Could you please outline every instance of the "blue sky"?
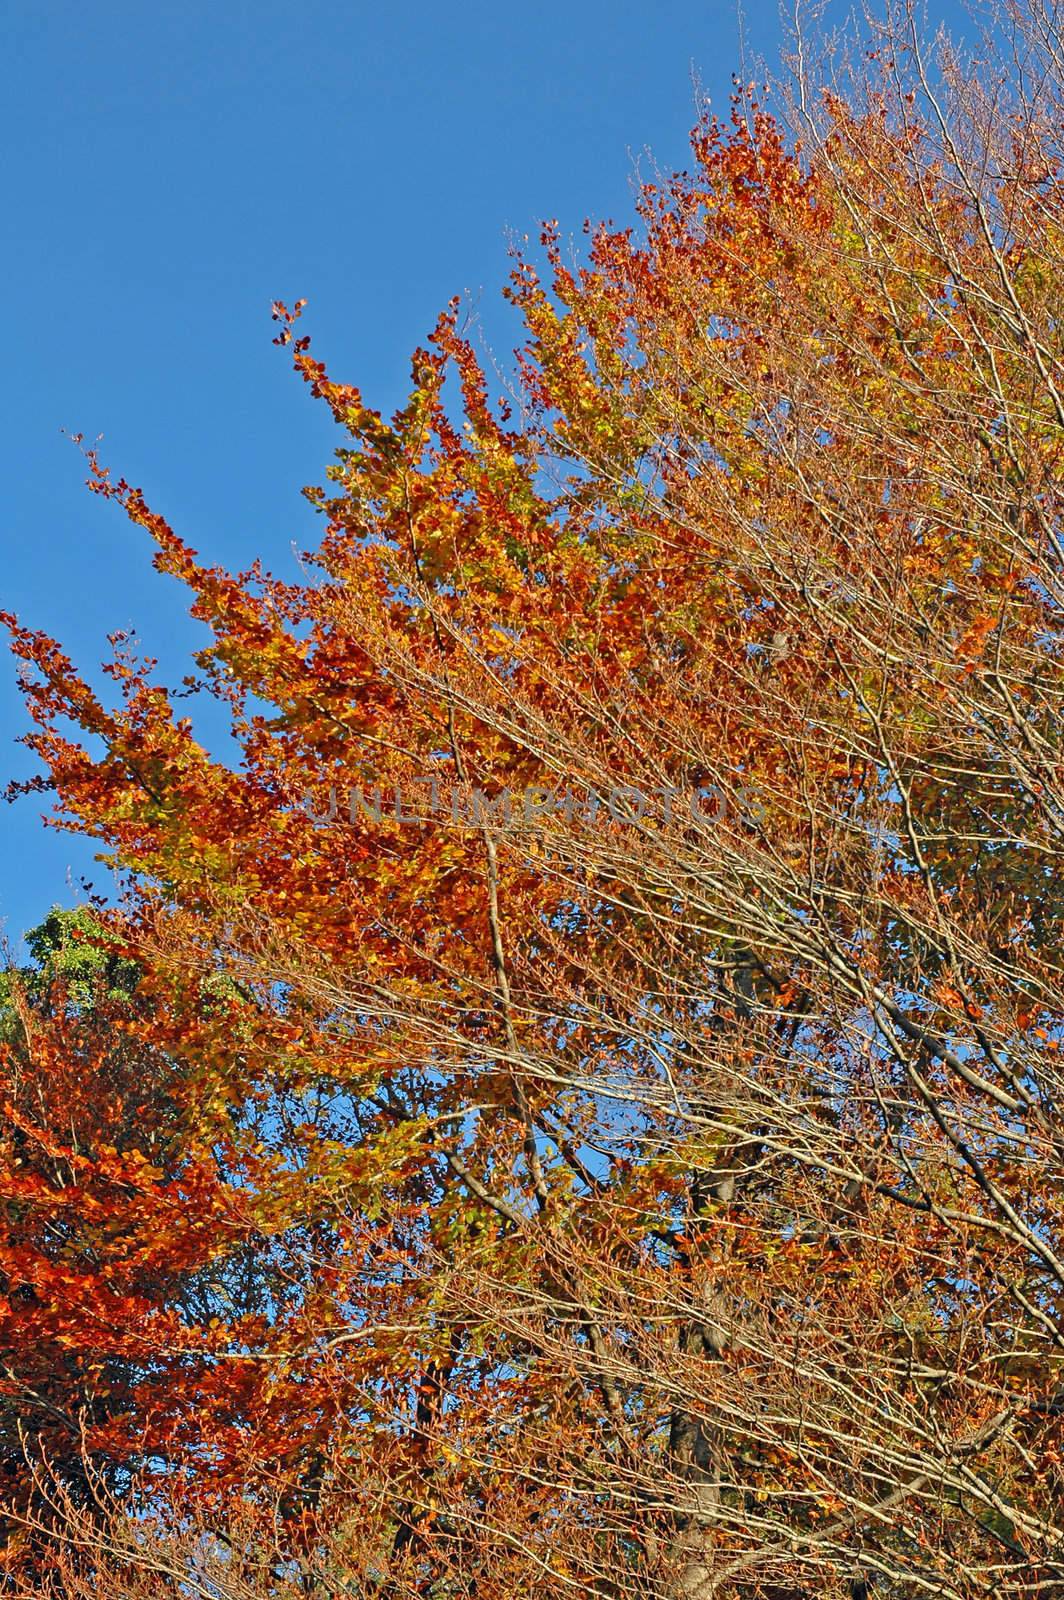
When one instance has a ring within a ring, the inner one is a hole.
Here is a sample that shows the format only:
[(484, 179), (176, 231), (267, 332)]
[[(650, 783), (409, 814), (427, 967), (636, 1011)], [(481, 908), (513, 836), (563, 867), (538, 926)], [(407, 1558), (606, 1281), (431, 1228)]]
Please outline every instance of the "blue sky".
[[(317, 0), (281, 6), (276, 0), (6, 0), (4, 88), (6, 339), (0, 604), (57, 636), (83, 668), (105, 656), (107, 633), (135, 625), (142, 645), (178, 678), (197, 638), (181, 587), (152, 573), (148, 546), (117, 510), (85, 492), (82, 460), (61, 429), (103, 436), (102, 453), (209, 560), (242, 567), (258, 555), (277, 572), (320, 531), (298, 490), (320, 476), (337, 438), (271, 341), (270, 300), (308, 297), (307, 329), (337, 377), (360, 384), (369, 402), (387, 411), (404, 398), (411, 353), (452, 293), (468, 295), (485, 341), (505, 363), (518, 331), (499, 293), (508, 271), (507, 240), (552, 216), (575, 235), (586, 216), (629, 220), (635, 166), (683, 167), (697, 83), (722, 111), (741, 60), (736, 6), (683, 0), (538, 0), (529, 6), (408, 0), (403, 7)], [(43, 830), (37, 797), (0, 807), (0, 917), (14, 942), (54, 904), (77, 899), (71, 875), (107, 882), (84, 842)], [(15, 740), (27, 725), (11, 666), (0, 663), (0, 783), (34, 768)], [(774, 60), (781, 39), (777, 0), (743, 0), (745, 51)], [(939, 0), (933, 20), (959, 16), (953, 0)]]

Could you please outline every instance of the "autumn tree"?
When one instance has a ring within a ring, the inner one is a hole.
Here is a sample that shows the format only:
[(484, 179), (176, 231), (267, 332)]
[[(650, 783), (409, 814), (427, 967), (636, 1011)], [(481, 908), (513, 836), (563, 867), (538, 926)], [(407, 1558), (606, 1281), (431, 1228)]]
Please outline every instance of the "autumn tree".
[[(222, 1128), (211, 1138), (189, 1053), (168, 1033), (164, 998), (152, 993), (138, 962), (87, 906), (75, 912), (54, 911), (26, 937), (31, 963), (0, 973), (0, 1077), (4, 1111), (0, 1192), (0, 1477), (8, 1513), (5, 1558), (25, 1571), (53, 1565), (42, 1540), (54, 1509), (44, 1485), (57, 1477), (69, 1508), (92, 1517), (106, 1495), (129, 1489), (147, 1460), (160, 1467), (187, 1461), (190, 1440), (202, 1452), (206, 1437), (199, 1409), (261, 1410), (225, 1378), (223, 1352), (235, 1338), (260, 1337), (264, 1316), (282, 1295), (272, 1274)], [(218, 986), (199, 997), (206, 1015), (225, 1003)]]
[[(597, 229), (580, 265), (548, 226), (541, 265), (519, 256), (508, 291), (525, 328), (512, 395), (496, 402), (454, 304), (414, 358), (409, 402), (387, 421), (313, 356), (295, 309), (277, 305), (278, 341), (344, 434), (325, 486), (307, 492), (325, 527), (299, 582), (206, 566), (137, 490), (90, 454), (91, 484), (145, 530), (212, 635), (196, 664), (203, 692), (227, 711), (240, 761), (213, 759), (149, 663), (118, 659), (119, 704), (107, 706), (52, 641), (9, 619), (56, 815), (102, 842), (129, 887), (110, 923), (158, 999), (144, 1035), (195, 1068), (184, 1102), (191, 1149), (223, 1137), (248, 1215), (290, 1290), (269, 1318), (216, 1330), (217, 1365), (244, 1400), (218, 1422), (219, 1386), (187, 1393), (185, 1529), (149, 1581), (173, 1586), (209, 1540), (215, 1592), (410, 1595), (711, 1597), (1052, 1595), (1064, 1585), (1061, 1446), (1064, 1259), (1060, 1046), (1061, 794), (1062, 50), (1056, 9), (1037, 3), (996, 19), (1009, 38), (1001, 60), (928, 56), (907, 12), (890, 12), (877, 49), (824, 89), (804, 40), (773, 110), (743, 89), (728, 123), (699, 121), (690, 171), (641, 191), (639, 230)], [(127, 1543), (93, 1551), (71, 1516), (69, 1541), (119, 1595), (147, 1581)]]

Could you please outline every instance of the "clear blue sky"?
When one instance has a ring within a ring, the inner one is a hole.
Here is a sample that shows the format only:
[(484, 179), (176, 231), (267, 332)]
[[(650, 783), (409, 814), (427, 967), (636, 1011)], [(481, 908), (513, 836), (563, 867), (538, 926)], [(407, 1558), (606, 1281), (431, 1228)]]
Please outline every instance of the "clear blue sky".
[[(733, 0), (534, 0), (527, 5), (409, 0), (403, 6), (327, 0), (4, 0), (3, 132), (6, 338), (0, 603), (56, 635), (86, 669), (105, 656), (107, 632), (132, 626), (175, 679), (199, 633), (185, 617), (185, 592), (151, 572), (148, 547), (117, 511), (84, 491), (82, 461), (60, 429), (104, 436), (101, 453), (208, 559), (241, 567), (257, 556), (279, 571), (319, 533), (299, 487), (320, 477), (336, 438), (271, 341), (270, 300), (308, 297), (308, 331), (338, 377), (361, 384), (370, 403), (387, 410), (404, 398), (409, 355), (453, 292), (471, 294), (488, 344), (505, 360), (518, 334), (498, 294), (507, 274), (507, 231), (530, 232), (548, 215), (576, 234), (586, 216), (629, 219), (633, 168), (648, 150), (663, 169), (685, 165), (696, 79), (721, 110), (741, 56)], [(74, 903), (70, 872), (107, 882), (85, 843), (43, 830), (37, 797), (0, 807), (0, 914), (13, 941), (54, 903)], [(0, 782), (34, 769), (14, 740), (27, 726), (11, 667), (0, 660)], [(773, 60), (780, 36), (777, 0), (743, 0), (747, 49)], [(934, 0), (931, 18), (957, 20), (956, 0)]]

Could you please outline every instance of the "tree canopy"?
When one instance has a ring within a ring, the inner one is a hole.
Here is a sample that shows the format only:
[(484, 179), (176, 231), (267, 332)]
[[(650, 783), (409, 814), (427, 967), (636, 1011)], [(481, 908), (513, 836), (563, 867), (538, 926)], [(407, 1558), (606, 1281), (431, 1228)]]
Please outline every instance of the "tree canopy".
[(265, 1596), (708, 1597), (1051, 1595), (1064, 1585), (1064, 1223), (1061, 1043), (1062, 783), (1062, 44), (1055, 11), (1034, 3), (1010, 18), (1004, 65), (926, 56), (905, 12), (891, 16), (879, 49), (824, 89), (800, 55), (789, 93), (737, 90), (731, 121), (699, 120), (688, 171), (641, 189), (638, 228), (595, 228), (579, 260), (552, 223), (507, 290), (523, 330), (510, 392), (495, 395), (455, 301), (413, 359), (409, 400), (388, 420), (314, 355), (297, 306), (275, 305), (279, 344), (341, 432), (324, 485), (305, 491), (324, 528), (299, 581), (206, 565), (142, 493), (89, 452), (90, 484), (144, 530), (211, 635), (194, 664), (198, 693), (226, 715), (234, 757), (209, 753), (185, 693), (120, 643), (106, 701), (52, 639), (7, 618), (57, 822), (97, 839), (125, 887), (121, 905), (46, 923), (33, 976), (8, 980), (0, 1261), (5, 1283), (0, 1452), (11, 1483), (10, 1581), (42, 1587), (42, 1539), (58, 1594)]

